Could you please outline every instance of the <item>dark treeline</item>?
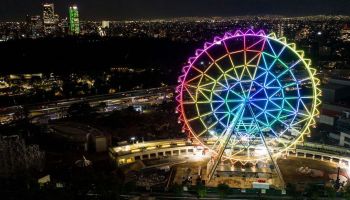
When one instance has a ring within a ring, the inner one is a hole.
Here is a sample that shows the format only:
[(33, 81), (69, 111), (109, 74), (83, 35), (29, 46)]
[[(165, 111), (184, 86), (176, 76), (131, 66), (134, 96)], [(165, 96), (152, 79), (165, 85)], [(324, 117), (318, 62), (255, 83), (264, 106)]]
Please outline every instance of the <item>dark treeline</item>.
[(179, 69), (186, 60), (188, 56), (194, 53), (194, 49), (199, 45), (191, 43), (177, 42), (165, 39), (141, 38), (115, 38), (83, 37), (77, 38), (71, 37), (64, 38), (48, 38), (33, 40), (29, 39), (17, 40), (0, 43), (0, 73), (23, 73), (46, 72), (56, 72), (56, 73), (103, 70), (106, 70), (111, 67), (122, 66), (141, 68)]
[[(187, 42), (174, 41), (167, 39), (143, 38), (126, 38), (114, 37), (110, 38), (92, 37), (87, 37), (46, 38), (34, 40), (30, 39), (14, 40), (0, 43), (0, 75), (31, 73), (44, 73), (46, 78), (51, 73), (55, 73), (63, 83), (62, 85), (53, 84), (49, 90), (42, 89), (40, 80), (34, 85), (35, 79), (28, 82), (33, 85), (35, 89), (27, 90), (14, 83), (11, 87), (5, 90), (15, 95), (0, 97), (0, 105), (4, 107), (16, 104), (21, 104), (35, 102), (42, 102), (67, 98), (110, 93), (109, 88), (114, 88), (116, 92), (132, 90), (136, 88), (147, 88), (158, 87), (163, 84), (173, 85), (177, 83), (177, 78), (183, 66), (187, 61), (189, 55), (193, 55), (198, 44)], [(121, 72), (110, 71), (111, 67), (121, 67), (134, 68), (139, 73)], [(95, 81), (93, 87), (89, 87), (86, 83), (79, 83), (77, 79), (86, 77)], [(110, 78), (107, 80), (104, 72), (110, 75)], [(72, 73), (76, 73), (78, 76), (68, 76)]]

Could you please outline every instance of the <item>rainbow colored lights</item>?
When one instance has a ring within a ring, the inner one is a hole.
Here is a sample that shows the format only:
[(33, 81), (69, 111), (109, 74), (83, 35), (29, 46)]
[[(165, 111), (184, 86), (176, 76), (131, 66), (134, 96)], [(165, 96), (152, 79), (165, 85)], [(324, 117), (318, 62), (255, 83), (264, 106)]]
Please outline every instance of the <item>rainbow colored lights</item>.
[(196, 50), (195, 57), (189, 58), (188, 65), (182, 69), (183, 74), (179, 78), (178, 94), (177, 99), (179, 103), (176, 111), (180, 113), (179, 122), (183, 123), (183, 130), (206, 146), (209, 141), (214, 144), (206, 147), (215, 152), (226, 131), (232, 127), (232, 135), (225, 151), (224, 157), (230, 160), (244, 162), (261, 160), (267, 158), (267, 155), (260, 155), (263, 144), (261, 140), (261, 133), (266, 139), (266, 143), (272, 150), (274, 156), (287, 150), (298, 142), (302, 141), (304, 136), (310, 134), (310, 127), (316, 124), (314, 119), (319, 113), (317, 108), (320, 103), (319, 97), (322, 92), (317, 88), (319, 81), (316, 77), (316, 70), (311, 67), (311, 60), (305, 59), (303, 51), (298, 51), (295, 44), (286, 44), (286, 38), (277, 39), (274, 33), (267, 35), (262, 31), (255, 32), (251, 30), (244, 32), (239, 30), (233, 33), (228, 32), (222, 37), (215, 37), (213, 42), (204, 44), (204, 48)]

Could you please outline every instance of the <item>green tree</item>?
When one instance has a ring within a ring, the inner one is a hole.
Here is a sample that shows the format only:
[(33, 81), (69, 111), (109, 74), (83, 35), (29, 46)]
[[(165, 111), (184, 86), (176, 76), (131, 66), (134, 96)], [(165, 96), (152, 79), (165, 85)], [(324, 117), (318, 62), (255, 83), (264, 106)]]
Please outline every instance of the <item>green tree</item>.
[(205, 186), (205, 185), (200, 182), (201, 183), (199, 183), (195, 186), (195, 190), (198, 196), (201, 198), (205, 197), (207, 194), (207, 190)]
[(122, 194), (126, 194), (136, 191), (136, 182), (132, 181), (129, 182), (124, 184), (121, 191)]
[(305, 190), (310, 198), (311, 199), (315, 200), (319, 198), (321, 193), (322, 195), (324, 192), (324, 187), (319, 185), (310, 183), (306, 188)]
[(223, 198), (227, 196), (230, 192), (230, 188), (227, 184), (223, 183), (219, 183), (221, 184), (218, 184), (217, 189), (221, 199), (222, 198)]
[(86, 117), (90, 116), (93, 112), (94, 111), (93, 109), (88, 102), (82, 102), (80, 103), (75, 103), (73, 104), (69, 107), (67, 112), (70, 117), (77, 118)]
[(177, 196), (182, 194), (183, 192), (183, 186), (176, 183), (172, 185), (170, 189), (176, 196), (177, 194)]
[(343, 195), (345, 199), (350, 200), (350, 185), (348, 185), (344, 187), (344, 195)]
[(296, 198), (297, 197), (301, 194), (300, 193), (296, 191), (296, 187), (295, 184), (288, 183), (286, 187), (286, 190), (288, 194)]
[(325, 187), (324, 190), (325, 191), (325, 195), (327, 195), (329, 199), (335, 199), (337, 192), (335, 189), (336, 188), (330, 187)]

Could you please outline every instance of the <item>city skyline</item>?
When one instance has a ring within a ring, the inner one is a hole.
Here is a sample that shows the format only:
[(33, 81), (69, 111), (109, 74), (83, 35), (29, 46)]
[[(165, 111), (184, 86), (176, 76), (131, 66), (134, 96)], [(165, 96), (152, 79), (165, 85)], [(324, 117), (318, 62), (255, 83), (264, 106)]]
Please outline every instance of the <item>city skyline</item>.
[(183, 0), (173, 1), (153, 0), (145, 2), (140, 0), (131, 0), (127, 1), (123, 0), (114, 1), (110, 0), (106, 0), (102, 2), (98, 2), (90, 0), (84, 1), (79, 0), (73, 1), (60, 1), (56, 0), (46, 1), (33, 0), (25, 1), (14, 0), (4, 2), (0, 9), (0, 21), (20, 21), (24, 20), (26, 15), (35, 15), (42, 12), (42, 3), (55, 3), (55, 9), (60, 16), (68, 16), (68, 9), (70, 5), (75, 4), (82, 10), (81, 17), (84, 20), (113, 20), (163, 18), (186, 17), (192, 17), (196, 16), (200, 17), (219, 16), (225, 17), (234, 16), (259, 15), (272, 15), (295, 16), (316, 15), (320, 14), (327, 15), (350, 15), (350, 2), (345, 0), (329, 1), (331, 0), (311, 0), (306, 2), (301, 0), (294, 1), (290, 0), (286, 0), (282, 2), (277, 0), (249, 0), (245, 1), (233, 0), (222, 0), (218, 1), (210, 0), (205, 0), (200, 2), (196, 0), (188, 1)]

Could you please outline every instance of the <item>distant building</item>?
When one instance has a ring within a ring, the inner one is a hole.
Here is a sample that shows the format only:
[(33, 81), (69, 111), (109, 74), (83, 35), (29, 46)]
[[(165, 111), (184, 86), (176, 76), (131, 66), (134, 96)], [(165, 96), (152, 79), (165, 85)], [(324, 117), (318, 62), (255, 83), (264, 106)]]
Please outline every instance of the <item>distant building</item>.
[(348, 100), (350, 96), (349, 89), (350, 91), (350, 81), (346, 79), (341, 79), (329, 78), (328, 83), (322, 86), (322, 97), (324, 102), (322, 105), (321, 113), (318, 119), (318, 123), (322, 125), (322, 129), (321, 131), (328, 134), (330, 141), (327, 142), (341, 146), (350, 147), (350, 105)]
[(346, 132), (338, 132), (336, 133), (331, 133), (329, 134), (330, 138), (335, 139), (333, 140), (337, 141), (339, 146), (350, 147), (350, 133)]
[(36, 15), (34, 16), (27, 16), (27, 33), (29, 38), (33, 38), (34, 39), (38, 38), (42, 36), (43, 24), (41, 17), (42, 16)]
[(70, 34), (75, 35), (76, 35), (80, 34), (80, 30), (79, 17), (78, 7), (75, 5), (69, 7), (69, 28)]
[(340, 101), (346, 100), (350, 97), (350, 93), (348, 92), (350, 88), (350, 80), (344, 79), (338, 79), (330, 78), (328, 81), (328, 83), (323, 85), (322, 88), (322, 99), (324, 102), (325, 103), (337, 103)]
[(279, 23), (277, 26), (277, 35), (279, 38), (284, 36), (284, 28), (283, 24)]
[(341, 116), (340, 118), (336, 120), (336, 128), (339, 130), (350, 133), (350, 121), (349, 114), (348, 112), (344, 112), (345, 115)]
[(109, 27), (110, 22), (108, 21), (102, 21), (101, 27), (104, 29), (108, 29)]
[(350, 42), (350, 27), (346, 24), (340, 31), (340, 39), (344, 41), (345, 42)]
[(318, 120), (319, 123), (325, 124), (330, 126), (334, 126), (335, 124), (336, 116), (333, 116), (325, 114), (320, 114), (320, 116)]
[(43, 26), (45, 35), (49, 35), (54, 34), (57, 28), (58, 20), (58, 16), (54, 11), (54, 4), (50, 3), (47, 3), (43, 4)]
[(323, 101), (331, 103), (333, 103), (346, 98), (350, 97), (350, 93), (348, 92), (350, 88), (349, 86), (345, 85), (338, 84), (334, 83), (327, 83), (329, 84), (325, 84), (322, 88), (322, 95)]
[(65, 34), (69, 33), (69, 23), (67, 18), (62, 18), (59, 23), (58, 26), (60, 30), (63, 34)]
[(98, 152), (104, 152), (108, 150), (108, 144), (107, 137), (103, 135), (93, 135), (92, 138), (93, 136), (93, 141), (95, 145), (94, 144), (95, 148), (95, 151)]

